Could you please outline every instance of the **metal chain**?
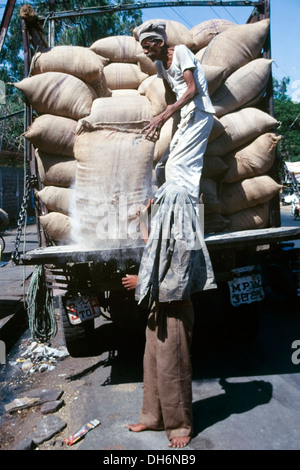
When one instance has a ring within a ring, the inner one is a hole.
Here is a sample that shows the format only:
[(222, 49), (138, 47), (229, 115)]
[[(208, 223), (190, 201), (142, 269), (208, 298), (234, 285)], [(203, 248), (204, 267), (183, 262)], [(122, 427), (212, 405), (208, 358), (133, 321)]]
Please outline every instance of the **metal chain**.
[(30, 190), (37, 184), (37, 176), (27, 176), (25, 185), (23, 199), (19, 216), (17, 223), (17, 230), (15, 242), (15, 248), (11, 255), (11, 259), (14, 263), (18, 265), (20, 260), (19, 247), (22, 233), (22, 229), (24, 225), (26, 216), (27, 214), (27, 210), (28, 202), (30, 194)]

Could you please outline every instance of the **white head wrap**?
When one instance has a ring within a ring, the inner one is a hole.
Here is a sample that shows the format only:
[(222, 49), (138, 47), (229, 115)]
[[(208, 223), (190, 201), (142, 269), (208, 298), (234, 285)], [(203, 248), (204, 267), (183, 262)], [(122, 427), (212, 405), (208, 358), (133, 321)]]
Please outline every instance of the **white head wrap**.
[(167, 41), (166, 28), (166, 24), (163, 20), (159, 20), (157, 21), (153, 21), (147, 22), (143, 25), (141, 27), (138, 31), (138, 37), (140, 44), (145, 39), (151, 37), (156, 38), (162, 40), (166, 43)]

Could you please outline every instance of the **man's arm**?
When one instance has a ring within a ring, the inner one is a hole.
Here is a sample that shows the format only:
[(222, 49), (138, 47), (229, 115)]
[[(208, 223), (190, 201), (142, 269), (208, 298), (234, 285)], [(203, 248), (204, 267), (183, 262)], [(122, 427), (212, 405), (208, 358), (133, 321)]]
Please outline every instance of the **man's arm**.
[[(153, 204), (154, 204), (154, 199), (148, 199), (148, 201), (147, 205), (141, 213), (141, 211), (140, 207), (138, 207), (137, 216), (140, 220), (140, 227), (141, 231), (145, 244), (147, 243), (149, 236), (148, 224), (145, 220), (145, 216), (146, 217), (148, 218), (150, 209)], [(126, 274), (126, 276), (122, 278), (122, 283), (123, 287), (127, 290), (132, 290), (136, 289), (138, 276), (134, 274), (132, 275)]]
[(160, 114), (152, 118), (149, 124), (143, 128), (142, 132), (145, 133), (145, 137), (151, 139), (155, 138), (159, 133), (162, 126), (173, 114), (179, 110), (198, 94), (198, 89), (194, 77), (193, 73), (193, 69), (187, 69), (183, 72), (183, 76), (186, 82), (187, 86), (186, 92), (182, 95), (180, 99), (168, 105), (166, 109)]

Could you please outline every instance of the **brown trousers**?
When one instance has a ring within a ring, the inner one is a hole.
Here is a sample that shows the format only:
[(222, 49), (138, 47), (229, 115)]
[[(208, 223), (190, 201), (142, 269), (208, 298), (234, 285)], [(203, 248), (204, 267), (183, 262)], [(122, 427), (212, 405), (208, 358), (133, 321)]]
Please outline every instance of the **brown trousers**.
[(140, 416), (140, 423), (144, 424), (148, 429), (158, 430), (165, 429), (168, 438), (188, 436), (192, 437), (193, 430), (192, 407), (192, 369), (190, 357), (190, 350), (194, 318), (193, 306), (191, 301), (177, 301), (175, 302), (154, 304), (149, 315), (146, 333), (146, 343), (144, 357), (144, 387), (143, 404)]

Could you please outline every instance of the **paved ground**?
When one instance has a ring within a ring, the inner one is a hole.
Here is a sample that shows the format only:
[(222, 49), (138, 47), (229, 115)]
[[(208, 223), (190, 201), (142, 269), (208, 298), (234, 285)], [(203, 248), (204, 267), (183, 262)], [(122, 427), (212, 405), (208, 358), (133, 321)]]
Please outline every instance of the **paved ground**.
[[(222, 333), (215, 337), (203, 338), (203, 331), (196, 329), (192, 358), (193, 362), (193, 397), (195, 436), (186, 450), (190, 455), (199, 450), (300, 450), (300, 409), (299, 398), (300, 376), (300, 352), (292, 347), (295, 341), (300, 341), (300, 313), (281, 303), (268, 300), (264, 305), (256, 341), (251, 344), (231, 344), (222, 340)], [(17, 397), (21, 391), (37, 387), (46, 388), (57, 388), (64, 391), (65, 406), (56, 414), (68, 424), (63, 432), (40, 446), (40, 450), (104, 450), (113, 452), (117, 450), (146, 450), (149, 454), (168, 449), (168, 443), (164, 432), (145, 432), (137, 435), (128, 431), (124, 424), (137, 421), (143, 393), (142, 374), (142, 351), (134, 347), (134, 338), (127, 338), (122, 330), (113, 330), (110, 324), (104, 322), (98, 326), (99, 352), (92, 357), (75, 359), (70, 357), (58, 362), (53, 371), (29, 375), (22, 372), (16, 361), (31, 341), (28, 329), (17, 344), (12, 348), (7, 365), (2, 370), (0, 397), (6, 403)], [(20, 305), (31, 268), (16, 267), (9, 263), (0, 268), (1, 310), (2, 326), (9, 316), (8, 307)], [(9, 419), (4, 430), (0, 423), (3, 449), (12, 449), (28, 432), (29, 434), (42, 418), (38, 411), (21, 413)], [(85, 423), (95, 417), (102, 423), (73, 447), (61, 446), (62, 439), (75, 431)], [(27, 232), (27, 249), (36, 247), (35, 226), (29, 226)], [(7, 235), (8, 253), (13, 248), (13, 233)], [(56, 347), (63, 344), (60, 331), (52, 343)]]

